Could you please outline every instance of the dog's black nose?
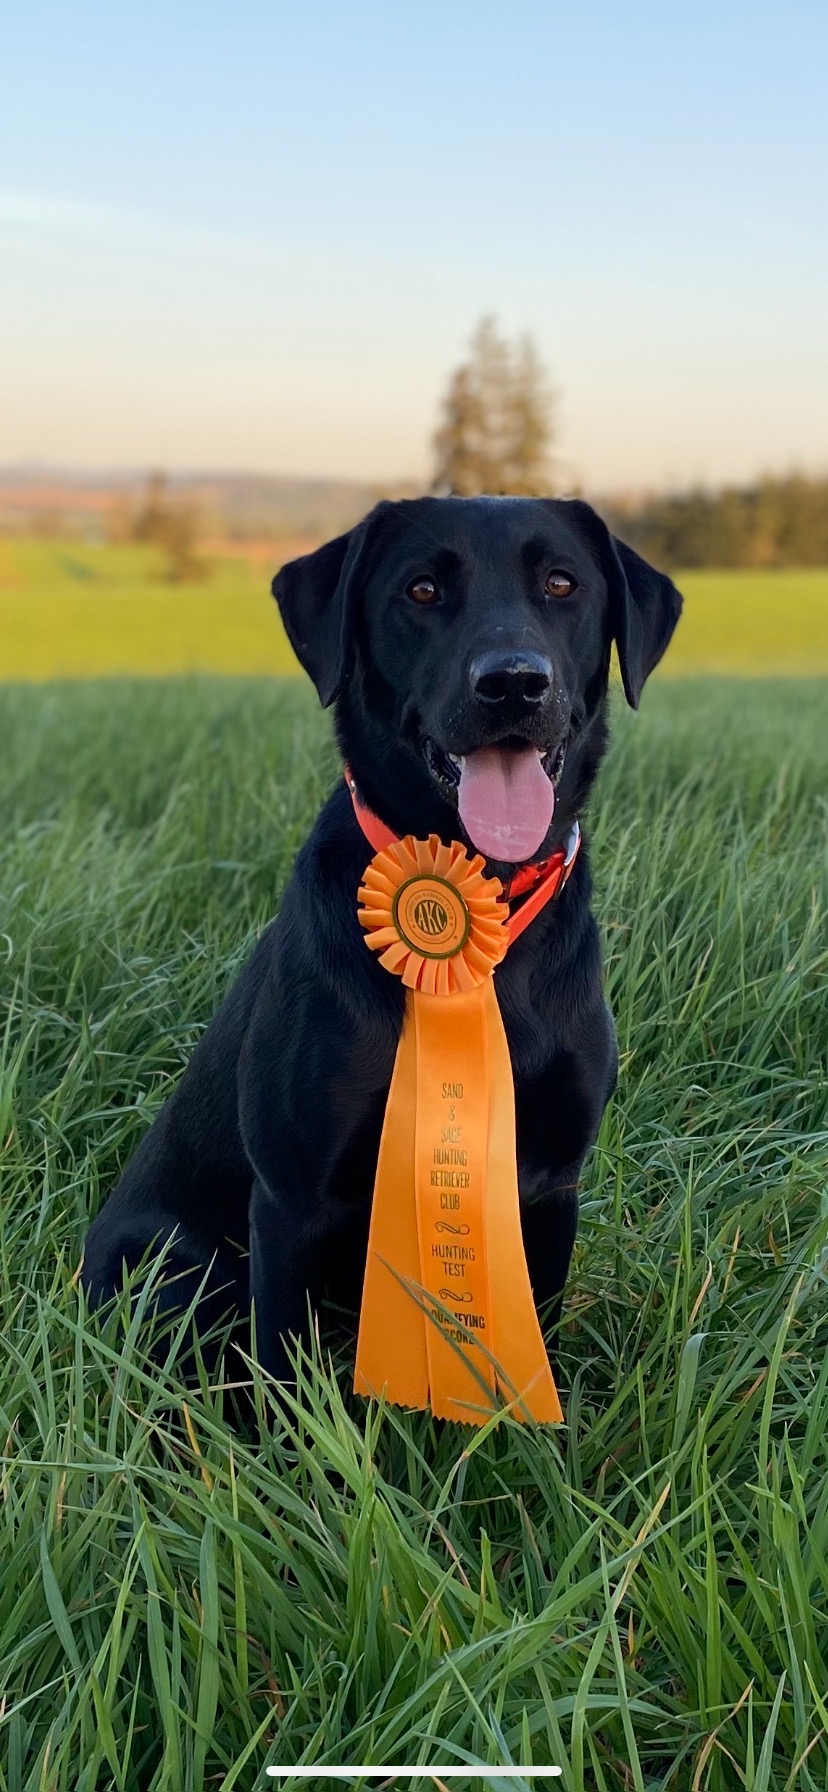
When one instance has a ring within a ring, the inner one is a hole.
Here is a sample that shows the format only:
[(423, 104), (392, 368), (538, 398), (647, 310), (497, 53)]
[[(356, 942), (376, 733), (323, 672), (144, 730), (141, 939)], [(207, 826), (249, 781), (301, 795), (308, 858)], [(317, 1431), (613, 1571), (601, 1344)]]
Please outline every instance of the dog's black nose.
[(552, 664), (546, 657), (536, 652), (514, 650), (505, 652), (493, 651), (477, 657), (472, 663), (470, 670), (472, 688), (476, 699), (488, 705), (500, 705), (506, 710), (517, 711), (539, 707), (550, 693), (552, 682)]

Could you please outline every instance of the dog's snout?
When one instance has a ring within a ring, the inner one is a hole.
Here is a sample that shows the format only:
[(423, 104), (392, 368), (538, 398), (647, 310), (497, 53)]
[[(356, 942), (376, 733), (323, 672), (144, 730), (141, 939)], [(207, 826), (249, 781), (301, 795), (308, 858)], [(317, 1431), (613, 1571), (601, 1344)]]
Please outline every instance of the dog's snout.
[(474, 659), (470, 669), (472, 689), (477, 700), (488, 705), (500, 705), (503, 709), (515, 711), (538, 708), (548, 696), (552, 685), (552, 666), (550, 660), (540, 653), (529, 651), (504, 651), (488, 652)]

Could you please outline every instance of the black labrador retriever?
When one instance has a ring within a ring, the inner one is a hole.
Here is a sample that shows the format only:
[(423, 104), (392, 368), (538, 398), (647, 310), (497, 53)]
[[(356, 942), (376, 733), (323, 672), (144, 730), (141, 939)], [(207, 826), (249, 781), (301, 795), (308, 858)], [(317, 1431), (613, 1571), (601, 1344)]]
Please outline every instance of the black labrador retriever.
[[(612, 535), (583, 501), (447, 497), (382, 503), (351, 532), (283, 568), (272, 585), (289, 638), (325, 706), (335, 703), (338, 740), (360, 801), (396, 834), (459, 840), (482, 853), (507, 888), (520, 866), (546, 858), (567, 838), (583, 808), (607, 742), (607, 690), (613, 639), (630, 705), (667, 647), (682, 608), (676, 587)], [(254, 1308), (258, 1359), (278, 1379), (290, 1377), (285, 1338), (304, 1333), (310, 1304), (326, 1296), (353, 1312), (359, 1303), (378, 1145), (404, 1010), (404, 989), (367, 948), (357, 917), (357, 889), (372, 853), (344, 780), (331, 794), (298, 858), (282, 907), (203, 1036), (185, 1073), (88, 1233), (82, 1279), (94, 1304), (119, 1291), (124, 1275), (166, 1245), (161, 1307), (180, 1308), (201, 1285), (204, 1321)], [(578, 1176), (617, 1076), (613, 1023), (602, 995), (599, 939), (589, 906), (590, 872), (582, 849), (564, 891), (523, 931), (496, 972), (496, 986), (513, 1063), (522, 1226), (535, 1302), (555, 1327), (576, 1231)]]

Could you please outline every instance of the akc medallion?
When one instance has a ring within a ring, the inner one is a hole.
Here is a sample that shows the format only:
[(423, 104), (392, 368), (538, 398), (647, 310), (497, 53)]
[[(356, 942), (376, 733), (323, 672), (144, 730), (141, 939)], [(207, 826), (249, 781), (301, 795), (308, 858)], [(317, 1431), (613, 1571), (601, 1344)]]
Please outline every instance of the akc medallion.
[(367, 867), (359, 894), (358, 916), (370, 949), (380, 953), (380, 964), (400, 976), (407, 987), (445, 996), (475, 987), (487, 979), (504, 955), (508, 944), (508, 914), (498, 879), (484, 876), (485, 861), (479, 854), (472, 858), (458, 842), (445, 846), (434, 834), (426, 842), (409, 837), (379, 852)]

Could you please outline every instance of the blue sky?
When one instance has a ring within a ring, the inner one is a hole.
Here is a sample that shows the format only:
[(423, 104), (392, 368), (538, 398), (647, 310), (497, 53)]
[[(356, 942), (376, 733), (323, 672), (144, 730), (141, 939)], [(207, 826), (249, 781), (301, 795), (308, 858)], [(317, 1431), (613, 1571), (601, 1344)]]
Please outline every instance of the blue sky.
[(493, 312), (508, 331), (532, 331), (559, 390), (561, 477), (594, 490), (747, 477), (763, 469), (828, 468), (828, 107), (828, 7), (813, 2), (635, 4), (546, 0), (423, 0), (408, 8), (317, 0), (294, 3), (42, 4), (10, 0), (0, 24), (0, 462), (31, 458), (69, 463), (260, 469), (387, 478), (425, 475), (439, 397), (479, 315)]

